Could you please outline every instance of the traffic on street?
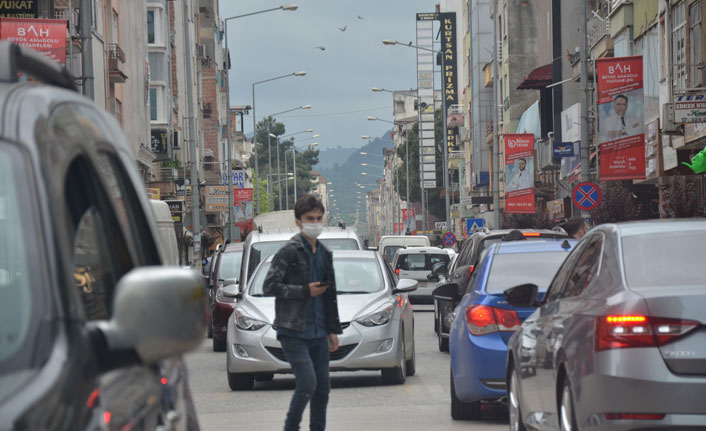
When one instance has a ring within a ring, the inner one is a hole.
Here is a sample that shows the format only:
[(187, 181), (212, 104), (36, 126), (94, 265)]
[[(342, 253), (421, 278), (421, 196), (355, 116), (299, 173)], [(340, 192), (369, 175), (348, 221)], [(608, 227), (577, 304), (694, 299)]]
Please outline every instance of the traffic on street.
[(706, 0), (308, 0), (284, 5), (277, 0), (0, 0), (0, 431), (141, 431), (312, 430), (706, 431), (706, 282), (701, 270), (706, 252)]

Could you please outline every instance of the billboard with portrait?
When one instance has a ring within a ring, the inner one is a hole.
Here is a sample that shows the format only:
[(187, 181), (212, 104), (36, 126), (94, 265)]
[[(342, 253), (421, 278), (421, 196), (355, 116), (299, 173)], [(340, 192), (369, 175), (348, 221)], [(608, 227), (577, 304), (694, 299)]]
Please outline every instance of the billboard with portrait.
[(505, 146), (505, 213), (535, 213), (534, 187), (534, 134), (504, 134)]

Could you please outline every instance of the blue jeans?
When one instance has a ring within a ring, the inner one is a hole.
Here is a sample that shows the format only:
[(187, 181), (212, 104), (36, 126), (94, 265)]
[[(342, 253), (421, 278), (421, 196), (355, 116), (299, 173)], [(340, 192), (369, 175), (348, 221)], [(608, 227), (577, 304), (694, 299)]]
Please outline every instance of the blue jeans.
[(290, 404), (285, 423), (284, 431), (297, 431), (307, 404), (310, 402), (310, 431), (324, 431), (326, 426), (326, 410), (330, 393), (328, 341), (326, 337), (307, 340), (289, 336), (282, 335), (278, 337), (285, 355), (292, 368), (296, 381), (296, 387)]

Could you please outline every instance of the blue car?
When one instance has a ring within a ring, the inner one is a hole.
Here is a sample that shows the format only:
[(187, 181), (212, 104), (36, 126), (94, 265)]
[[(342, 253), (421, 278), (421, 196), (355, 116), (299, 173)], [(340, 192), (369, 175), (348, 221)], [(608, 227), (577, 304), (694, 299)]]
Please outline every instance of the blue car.
[(535, 309), (511, 307), (502, 292), (517, 285), (531, 283), (537, 285), (542, 294), (577, 240), (556, 240), (517, 241), (495, 243), (482, 253), (480, 262), (468, 284), (460, 287), (454, 283), (441, 286), (434, 291), (434, 296), (441, 300), (456, 300), (458, 304), (449, 333), (451, 414), (453, 419), (479, 419), (481, 414), (481, 402), (501, 401), (507, 396), (505, 379), (507, 344), (511, 335)]

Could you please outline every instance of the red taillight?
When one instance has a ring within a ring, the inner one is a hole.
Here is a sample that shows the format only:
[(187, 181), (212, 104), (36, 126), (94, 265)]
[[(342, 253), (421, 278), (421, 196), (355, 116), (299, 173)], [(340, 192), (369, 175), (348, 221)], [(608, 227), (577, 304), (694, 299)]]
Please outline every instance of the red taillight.
[(470, 265), (469, 268), (468, 272), (469, 276), (473, 273), (474, 269), (474, 265)]
[(397, 269), (396, 267), (395, 272), (398, 276), (400, 272), (400, 269), (398, 268)]
[(541, 233), (537, 232), (522, 232), (523, 236), (528, 237), (540, 237), (541, 235)]
[(604, 417), (608, 420), (662, 420), (665, 416), (665, 414), (653, 414), (631, 413), (606, 413)]
[(612, 315), (597, 318), (596, 337), (596, 351), (624, 348), (643, 347), (656, 347), (667, 343), (683, 335), (699, 326), (699, 322), (676, 319), (659, 318), (637, 315)]
[(161, 378), (161, 383), (162, 385), (166, 385), (168, 383), (166, 378), (164, 377)]
[(483, 305), (466, 306), (466, 321), (469, 332), (473, 335), (484, 335), (495, 332), (504, 331), (508, 331), (512, 332), (520, 327), (520, 321), (518, 315), (514, 310), (510, 310)]
[(105, 411), (103, 415), (103, 418), (104, 424), (110, 424), (111, 419), (112, 415), (110, 411)]

